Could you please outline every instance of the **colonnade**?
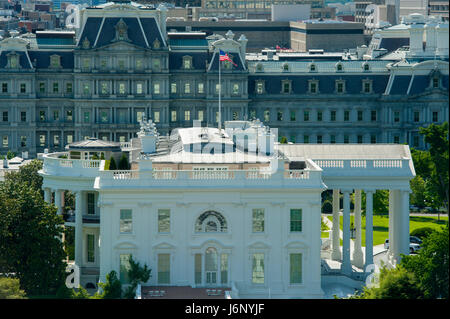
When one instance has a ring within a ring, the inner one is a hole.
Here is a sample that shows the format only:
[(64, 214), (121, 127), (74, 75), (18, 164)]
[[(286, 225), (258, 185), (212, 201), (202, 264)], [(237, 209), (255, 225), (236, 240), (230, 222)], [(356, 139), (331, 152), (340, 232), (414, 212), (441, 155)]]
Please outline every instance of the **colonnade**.
[[(353, 265), (366, 271), (368, 266), (373, 264), (373, 197), (376, 190), (368, 189), (364, 190), (366, 197), (365, 224), (365, 251), (363, 254), (362, 245), (362, 220), (361, 215), (362, 211), (361, 207), (362, 189), (333, 189), (332, 255), (331, 256), (332, 260), (341, 261), (341, 271), (346, 274), (351, 274)], [(401, 254), (409, 254), (409, 190), (389, 190), (389, 238), (388, 261), (392, 264), (397, 264), (400, 260)], [(354, 224), (355, 230), (353, 251), (351, 253), (350, 200), (350, 196), (354, 191)], [(343, 198), (343, 209), (342, 211), (343, 221), (342, 252), (340, 246), (340, 229), (339, 225), (340, 215), (340, 192), (342, 192)]]

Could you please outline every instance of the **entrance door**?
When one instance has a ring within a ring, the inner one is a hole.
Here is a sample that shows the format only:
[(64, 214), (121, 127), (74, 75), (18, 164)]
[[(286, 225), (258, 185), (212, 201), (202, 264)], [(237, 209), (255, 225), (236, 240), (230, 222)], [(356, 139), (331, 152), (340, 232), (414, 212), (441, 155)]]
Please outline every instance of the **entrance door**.
[(216, 285), (218, 280), (218, 257), (217, 250), (211, 247), (206, 250), (205, 257), (205, 270), (206, 280), (205, 280), (207, 285)]

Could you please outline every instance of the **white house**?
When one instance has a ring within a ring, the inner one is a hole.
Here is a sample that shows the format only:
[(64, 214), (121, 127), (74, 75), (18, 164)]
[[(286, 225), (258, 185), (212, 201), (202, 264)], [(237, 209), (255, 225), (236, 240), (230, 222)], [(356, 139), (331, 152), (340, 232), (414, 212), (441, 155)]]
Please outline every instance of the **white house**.
[[(46, 200), (51, 200), (51, 192), (55, 192), (55, 204), (62, 213), (61, 191), (68, 190), (76, 194), (75, 221), (65, 222), (69, 226), (75, 226), (75, 263), (81, 267), (81, 283), (85, 286), (94, 286), (112, 270), (117, 271), (125, 283), (129, 255), (152, 268), (152, 277), (146, 285), (153, 286), (230, 287), (244, 298), (321, 298), (321, 192), (331, 188), (336, 199), (342, 191), (344, 235), (342, 251), (339, 246), (339, 224), (333, 224), (332, 258), (342, 262), (342, 273), (351, 277), (353, 265), (362, 269), (373, 263), (372, 216), (372, 195), (376, 189), (390, 189), (390, 259), (394, 264), (402, 253), (409, 254), (409, 181), (415, 174), (408, 146), (393, 144), (275, 144), (275, 131), (255, 121), (225, 122), (225, 129), (193, 127), (174, 130), (170, 136), (160, 136), (151, 122), (142, 122), (138, 137), (126, 145), (131, 164), (131, 170), (105, 170), (105, 160), (60, 158), (61, 153), (45, 154), (42, 172)], [(366, 243), (365, 256), (361, 248), (361, 190), (366, 194)], [(355, 225), (357, 229), (354, 249), (350, 252), (350, 195), (355, 192)], [(339, 201), (334, 200), (334, 221), (338, 221)]]

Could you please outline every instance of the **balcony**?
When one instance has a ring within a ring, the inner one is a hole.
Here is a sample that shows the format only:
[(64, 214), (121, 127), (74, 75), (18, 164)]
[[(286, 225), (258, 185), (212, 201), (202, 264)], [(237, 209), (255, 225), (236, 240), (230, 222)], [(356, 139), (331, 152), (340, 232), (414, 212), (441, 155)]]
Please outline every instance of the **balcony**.
[(79, 160), (75, 159), (59, 158), (62, 156), (66, 156), (69, 154), (66, 152), (59, 152), (57, 153), (45, 154), (43, 157), (44, 161), (42, 173), (46, 175), (63, 176), (72, 177), (93, 178), (97, 177), (101, 162), (101, 160)]
[[(87, 214), (83, 214), (82, 216), (83, 224), (100, 224), (100, 217), (99, 215)], [(74, 211), (70, 211), (68, 212), (63, 214), (63, 218), (65, 222), (66, 223), (71, 224), (75, 224), (76, 222), (76, 218), (75, 213)]]

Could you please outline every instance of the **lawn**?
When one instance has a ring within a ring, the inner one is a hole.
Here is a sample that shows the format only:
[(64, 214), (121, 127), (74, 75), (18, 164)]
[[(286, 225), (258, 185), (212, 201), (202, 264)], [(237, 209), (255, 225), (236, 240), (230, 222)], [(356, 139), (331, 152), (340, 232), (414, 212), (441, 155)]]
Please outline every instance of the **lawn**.
[[(389, 220), (388, 215), (374, 215), (373, 218), (373, 246), (383, 244), (388, 237), (389, 225)], [(435, 228), (437, 229), (446, 224), (448, 220), (448, 216), (441, 216), (439, 222), (437, 217), (411, 216), (410, 219), (410, 232), (418, 228), (426, 227)], [(365, 216), (362, 216), (362, 246), (365, 246)], [(342, 222), (343, 224), (342, 216), (340, 216), (340, 228), (342, 231)], [(354, 223), (354, 217), (352, 214), (350, 218), (351, 223)], [(332, 221), (333, 217), (331, 216), (326, 216)]]

